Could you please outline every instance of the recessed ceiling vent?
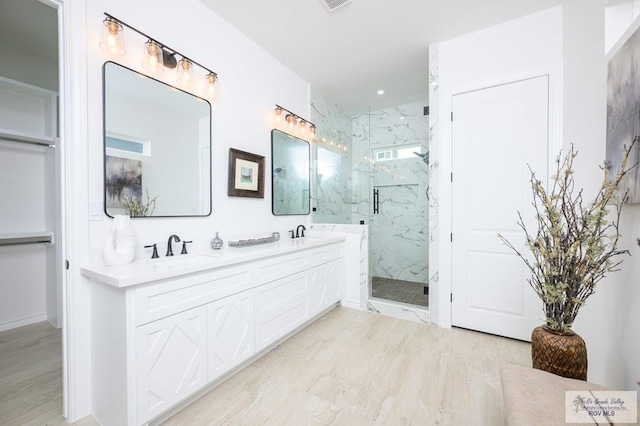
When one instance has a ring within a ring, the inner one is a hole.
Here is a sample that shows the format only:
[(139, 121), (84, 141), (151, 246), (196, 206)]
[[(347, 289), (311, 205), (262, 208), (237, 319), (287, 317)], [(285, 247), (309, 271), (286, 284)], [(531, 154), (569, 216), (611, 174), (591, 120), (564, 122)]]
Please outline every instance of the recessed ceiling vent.
[(320, 0), (322, 4), (326, 7), (329, 12), (333, 11), (351, 2), (353, 0)]

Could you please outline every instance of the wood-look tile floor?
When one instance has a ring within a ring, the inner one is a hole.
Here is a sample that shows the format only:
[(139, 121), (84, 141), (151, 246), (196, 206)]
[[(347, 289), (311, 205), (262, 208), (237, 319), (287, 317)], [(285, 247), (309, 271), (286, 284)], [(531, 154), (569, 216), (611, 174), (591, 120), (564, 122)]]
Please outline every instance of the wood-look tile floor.
[[(63, 425), (67, 424), (63, 416), (62, 383), (62, 353), (61, 332), (46, 321), (11, 330), (0, 332), (0, 425)], [(91, 416), (75, 424), (89, 426), (98, 424)]]
[(530, 365), (530, 344), (460, 329), (444, 329), (347, 308), (337, 308), (296, 335), (168, 420), (165, 425), (483, 425), (500, 425), (504, 423), (500, 377), (500, 369), (507, 364)]
[[(503, 425), (500, 368), (507, 364), (530, 365), (530, 344), (460, 329), (444, 329), (347, 308), (338, 307), (164, 423), (168, 425), (490, 425)], [(63, 425), (61, 385), (61, 333), (46, 322), (0, 333), (0, 425)], [(91, 416), (75, 424), (87, 426), (99, 424)]]

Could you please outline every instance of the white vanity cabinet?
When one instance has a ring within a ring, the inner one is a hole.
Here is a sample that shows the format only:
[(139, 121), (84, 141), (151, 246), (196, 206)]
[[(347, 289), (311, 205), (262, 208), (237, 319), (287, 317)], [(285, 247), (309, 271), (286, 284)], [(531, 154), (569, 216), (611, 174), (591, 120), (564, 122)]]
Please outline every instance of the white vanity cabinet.
[(303, 323), (310, 315), (310, 272), (306, 271), (282, 278), (256, 288), (254, 292), (256, 303), (255, 307), (256, 321), (256, 350), (262, 350)]
[(207, 306), (208, 319), (207, 323), (208, 333), (208, 380), (212, 381), (255, 354), (254, 330), (254, 297), (252, 289), (214, 302)]
[(311, 284), (310, 286), (312, 294), (311, 301), (312, 301), (311, 310), (312, 315), (325, 309), (337, 300), (339, 300), (343, 297), (345, 289), (345, 278), (344, 263), (340, 260), (334, 260), (311, 270)]
[(151, 419), (202, 387), (207, 383), (207, 306), (201, 306), (135, 328), (135, 338), (136, 404), (137, 409), (136, 417), (142, 421)]
[[(161, 262), (110, 270), (103, 267), (83, 267), (83, 274), (98, 281), (92, 288), (92, 343), (94, 416), (104, 425), (140, 425), (151, 421), (199, 391), (215, 385), (216, 381), (237, 367), (257, 358), (301, 327), (334, 306), (344, 295), (344, 242), (339, 240), (328, 244), (297, 246), (281, 254), (265, 251), (265, 256), (256, 256), (248, 262), (245, 256), (203, 266), (200, 270), (181, 273), (179, 268), (167, 268), (171, 275), (155, 273), (163, 266)], [(126, 274), (130, 269), (131, 275), (145, 276), (136, 283)], [(150, 268), (147, 276), (134, 268)]]

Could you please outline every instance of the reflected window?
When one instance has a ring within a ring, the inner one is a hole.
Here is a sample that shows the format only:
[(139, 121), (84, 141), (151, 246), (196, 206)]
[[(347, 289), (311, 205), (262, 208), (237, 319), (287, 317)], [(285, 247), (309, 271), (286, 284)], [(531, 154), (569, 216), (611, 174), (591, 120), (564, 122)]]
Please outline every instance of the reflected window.
[(421, 153), (421, 145), (411, 145), (413, 146), (391, 147), (387, 147), (375, 149), (374, 148), (372, 157), (374, 158), (376, 162), (410, 158), (416, 158), (416, 153)]

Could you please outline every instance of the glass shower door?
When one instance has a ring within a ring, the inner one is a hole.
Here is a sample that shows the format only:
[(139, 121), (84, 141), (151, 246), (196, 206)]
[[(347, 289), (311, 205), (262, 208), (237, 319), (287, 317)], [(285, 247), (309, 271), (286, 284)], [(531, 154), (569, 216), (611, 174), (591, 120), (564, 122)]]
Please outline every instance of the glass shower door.
[(423, 114), (423, 102), (369, 112), (370, 170), (370, 231), (371, 297), (428, 308), (428, 228), (428, 117)]

